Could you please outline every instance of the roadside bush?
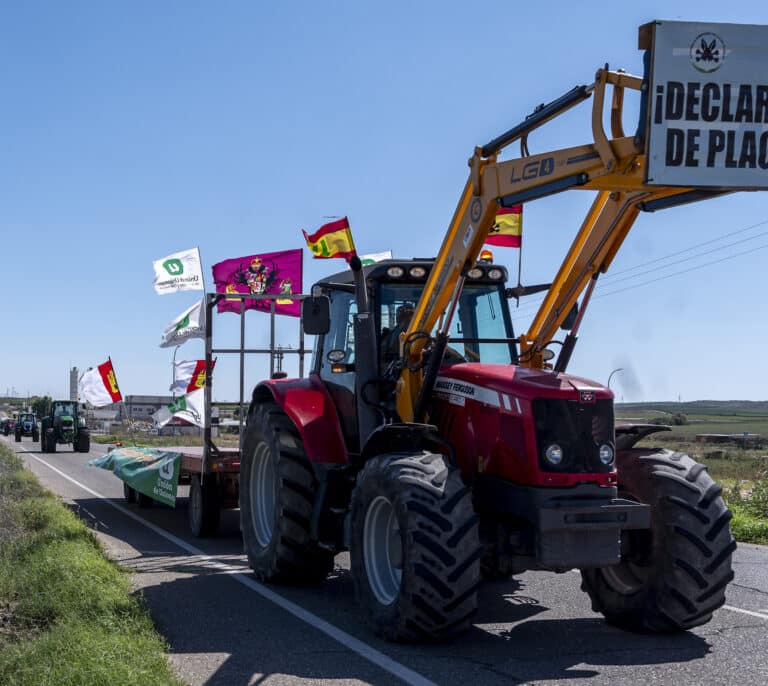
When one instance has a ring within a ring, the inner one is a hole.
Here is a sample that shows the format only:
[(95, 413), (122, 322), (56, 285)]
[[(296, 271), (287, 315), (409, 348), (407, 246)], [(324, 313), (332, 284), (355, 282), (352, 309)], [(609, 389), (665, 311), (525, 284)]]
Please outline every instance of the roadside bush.
[(764, 470), (759, 479), (755, 481), (751, 496), (746, 504), (749, 512), (758, 517), (762, 517), (768, 520), (768, 470)]

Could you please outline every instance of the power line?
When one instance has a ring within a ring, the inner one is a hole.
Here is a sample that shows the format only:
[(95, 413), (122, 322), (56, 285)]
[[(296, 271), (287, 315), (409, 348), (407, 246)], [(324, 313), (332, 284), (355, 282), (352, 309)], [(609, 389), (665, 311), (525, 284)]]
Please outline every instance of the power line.
[(682, 270), (641, 283), (605, 293), (602, 293), (594, 296), (595, 299), (634, 289), (640, 287), (699, 269), (726, 261), (733, 258), (749, 254), (761, 249), (768, 248), (768, 243), (756, 247), (752, 249), (731, 255), (683, 270)]
[[(711, 239), (676, 252), (630, 267), (614, 272), (610, 274), (606, 274), (604, 278), (609, 278), (661, 261), (690, 251), (700, 247), (721, 241), (732, 236), (740, 234), (763, 225), (768, 224), (768, 218), (750, 226), (725, 234), (717, 238)], [(753, 237), (758, 237), (763, 235), (767, 232), (763, 232)], [(743, 240), (752, 240), (750, 238)]]
[[(625, 277), (607, 284), (602, 280), (597, 286), (594, 298), (605, 297), (637, 288), (716, 264), (766, 248), (768, 244), (764, 244), (749, 250), (740, 252), (682, 270), (640, 283), (604, 293), (600, 292), (606, 287), (610, 287), (619, 282), (643, 277), (644, 275), (693, 260), (723, 249), (735, 246), (768, 234), (767, 231), (695, 255), (630, 276)], [(768, 223), (768, 219), (758, 223), (727, 234), (719, 238), (709, 240), (691, 247), (621, 271), (616, 274), (625, 273), (644, 266), (688, 252), (699, 247), (721, 241), (726, 238)], [(527, 303), (513, 312), (517, 315), (526, 314), (538, 309), (544, 301), (543, 298), (536, 302)]]

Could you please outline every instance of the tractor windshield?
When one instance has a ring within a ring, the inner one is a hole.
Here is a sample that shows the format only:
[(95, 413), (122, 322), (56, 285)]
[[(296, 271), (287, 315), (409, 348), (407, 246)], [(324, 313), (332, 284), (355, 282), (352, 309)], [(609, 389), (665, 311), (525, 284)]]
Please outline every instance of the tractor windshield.
[(72, 416), (75, 414), (74, 405), (73, 403), (62, 403), (55, 406), (54, 412), (54, 416)]
[[(446, 363), (457, 362), (478, 362), (508, 364), (517, 362), (517, 351), (506, 299), (500, 284), (466, 283), (449, 330), (449, 352), (444, 359)], [(403, 313), (412, 309), (421, 295), (423, 284), (414, 284), (386, 282), (381, 284), (379, 296), (379, 334), (382, 340), (388, 340), (403, 327)]]

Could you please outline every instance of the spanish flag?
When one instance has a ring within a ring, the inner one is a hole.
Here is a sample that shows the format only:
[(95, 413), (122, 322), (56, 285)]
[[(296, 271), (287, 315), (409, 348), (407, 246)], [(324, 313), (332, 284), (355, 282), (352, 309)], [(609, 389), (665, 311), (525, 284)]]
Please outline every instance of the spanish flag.
[(496, 220), (490, 231), (485, 243), (499, 246), (521, 248), (522, 220), (522, 205), (518, 204), (508, 208), (500, 207), (497, 212)]
[(310, 235), (302, 230), (308, 247), (313, 253), (313, 258), (343, 258), (348, 261), (356, 255), (356, 251), (347, 217), (340, 219), (322, 226), (314, 233)]

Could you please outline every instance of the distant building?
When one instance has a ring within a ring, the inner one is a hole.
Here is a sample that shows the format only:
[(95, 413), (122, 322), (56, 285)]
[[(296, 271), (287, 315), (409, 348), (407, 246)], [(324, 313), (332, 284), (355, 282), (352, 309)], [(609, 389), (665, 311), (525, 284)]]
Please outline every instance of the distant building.
[(78, 400), (78, 367), (72, 367), (69, 373), (69, 400), (74, 401)]
[(162, 407), (170, 404), (173, 400), (172, 396), (138, 395), (127, 395), (124, 399), (124, 414), (121, 414), (121, 418), (124, 417), (135, 420), (139, 420), (152, 421), (152, 415)]

